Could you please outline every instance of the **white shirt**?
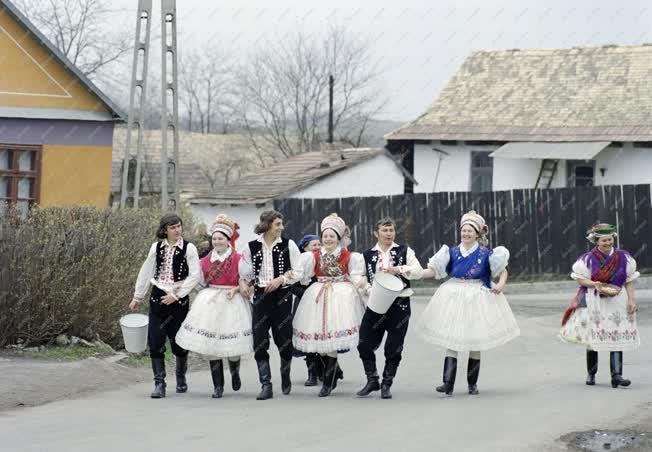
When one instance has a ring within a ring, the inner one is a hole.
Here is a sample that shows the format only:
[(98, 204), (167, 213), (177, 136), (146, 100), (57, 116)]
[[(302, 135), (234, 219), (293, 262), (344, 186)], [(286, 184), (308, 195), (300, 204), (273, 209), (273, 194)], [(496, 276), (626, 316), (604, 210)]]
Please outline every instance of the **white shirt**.
[[(278, 237), (270, 246), (265, 242), (263, 234), (256, 239), (262, 244), (262, 252), (263, 258), (257, 282), (258, 287), (265, 287), (268, 283), (274, 279), (273, 247), (282, 242), (282, 238)], [(293, 240), (289, 240), (288, 243), (291, 270), (282, 275), (284, 285), (292, 284), (300, 280), (300, 276), (291, 271), (298, 269), (300, 265), (300, 258), (301, 254), (297, 246)], [(246, 246), (243, 251), (239, 266), (240, 277), (246, 280), (250, 281), (255, 278), (250, 247)]]
[(200, 279), (199, 259), (197, 249), (192, 243), (188, 243), (186, 251), (186, 259), (189, 273), (187, 277), (177, 289), (173, 290), (175, 283), (173, 278), (172, 259), (175, 248), (183, 249), (183, 239), (171, 246), (165, 239), (162, 244), (165, 248), (165, 256), (163, 262), (161, 271), (159, 272), (158, 279), (154, 281), (154, 276), (156, 273), (156, 250), (158, 242), (153, 243), (147, 257), (140, 270), (137, 279), (135, 287), (134, 298), (139, 299), (143, 299), (147, 293), (152, 283), (153, 283), (163, 290), (171, 290), (172, 295), (177, 299), (182, 298), (189, 294), (194, 287), (199, 283)]
[(461, 242), (459, 246), (460, 253), (461, 253), (463, 257), (467, 257), (468, 256), (477, 250), (479, 246), (479, 242), (475, 242), (475, 244), (469, 249), (465, 248), (463, 244)]
[[(400, 275), (409, 280), (421, 279), (423, 272), (423, 270), (413, 250), (408, 246), (406, 256), (406, 264), (399, 266)], [(380, 271), (389, 269), (393, 264), (392, 250), (400, 245), (393, 242), (386, 252), (383, 250), (378, 242), (372, 249), (372, 251), (377, 251), (378, 259), (376, 265), (376, 273)], [(411, 289), (407, 288), (399, 296), (404, 297), (410, 296), (414, 293)]]

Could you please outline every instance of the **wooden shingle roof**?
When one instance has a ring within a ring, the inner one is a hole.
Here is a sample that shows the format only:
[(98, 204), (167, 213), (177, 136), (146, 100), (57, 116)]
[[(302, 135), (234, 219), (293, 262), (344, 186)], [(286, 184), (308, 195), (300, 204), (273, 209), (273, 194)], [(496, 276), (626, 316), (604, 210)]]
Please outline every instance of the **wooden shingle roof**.
[(652, 141), (652, 45), (634, 46), (610, 46), (547, 50), (523, 50), (481, 51), (471, 54), (452, 78), (428, 110), (421, 116), (385, 136), (389, 140), (466, 140), (513, 141)]

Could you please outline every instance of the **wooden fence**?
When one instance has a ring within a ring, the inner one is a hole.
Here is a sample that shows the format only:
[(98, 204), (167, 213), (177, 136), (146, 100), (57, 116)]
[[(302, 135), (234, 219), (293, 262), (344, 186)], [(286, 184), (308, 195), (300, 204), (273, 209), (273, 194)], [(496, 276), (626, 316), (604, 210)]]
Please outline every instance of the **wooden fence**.
[(398, 230), (397, 241), (410, 244), (423, 266), (442, 244), (454, 245), (460, 242), (458, 223), (463, 213), (472, 209), (483, 215), (489, 228), (489, 247), (504, 245), (511, 251), (510, 274), (517, 276), (551, 274), (569, 274), (572, 263), (578, 255), (590, 249), (590, 244), (585, 240), (586, 230), (597, 220), (617, 225), (619, 233), (618, 245), (628, 250), (636, 259), (641, 270), (652, 270), (652, 256), (649, 251), (652, 240), (652, 209), (650, 185), (623, 185), (534, 190), (530, 189), (479, 193), (457, 192), (424, 193), (377, 197), (362, 197), (327, 199), (282, 199), (275, 201), (275, 208), (285, 215), (285, 235), (299, 240), (304, 234), (317, 233), (321, 219), (329, 213), (336, 212), (343, 217), (352, 230), (352, 250), (363, 251), (375, 243), (373, 232), (375, 222), (382, 217), (391, 216), (396, 220)]

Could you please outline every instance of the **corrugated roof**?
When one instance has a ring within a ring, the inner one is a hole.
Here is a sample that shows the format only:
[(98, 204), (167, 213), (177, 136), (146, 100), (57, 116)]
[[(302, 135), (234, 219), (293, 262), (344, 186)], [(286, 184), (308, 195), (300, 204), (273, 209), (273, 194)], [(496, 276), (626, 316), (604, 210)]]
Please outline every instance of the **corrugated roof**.
[(67, 69), (71, 72), (96, 96), (100, 99), (111, 112), (114, 120), (125, 121), (127, 117), (114, 102), (97, 87), (55, 46), (47, 39), (11, 1), (7, 0), (0, 0), (0, 4), (13, 18), (24, 26), (35, 38), (39, 42)]
[(313, 152), (304, 153), (276, 163), (242, 178), (235, 183), (220, 187), (210, 191), (187, 193), (183, 196), (192, 204), (201, 203), (246, 204), (263, 203), (309, 186), (313, 184), (322, 178), (387, 152), (383, 149), (369, 148), (354, 148), (340, 150)]
[(482, 51), (471, 54), (452, 78), (428, 110), (420, 117), (385, 136), (387, 140), (429, 140), (546, 141), (652, 141), (652, 45), (627, 46), (580, 47), (571, 49)]

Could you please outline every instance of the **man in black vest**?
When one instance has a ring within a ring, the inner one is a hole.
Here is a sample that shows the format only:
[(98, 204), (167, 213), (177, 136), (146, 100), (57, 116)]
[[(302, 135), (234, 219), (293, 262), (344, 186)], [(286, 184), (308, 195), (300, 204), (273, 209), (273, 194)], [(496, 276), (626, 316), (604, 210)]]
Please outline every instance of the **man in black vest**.
[(258, 239), (251, 241), (243, 251), (240, 263), (240, 277), (254, 283), (253, 304), (253, 345), (262, 389), (256, 400), (265, 400), (273, 397), (269, 359), (269, 331), (271, 327), (274, 341), (279, 351), (281, 362), (281, 386), (283, 394), (288, 395), (291, 390), (290, 368), (293, 355), (292, 340), (292, 297), (288, 287), (299, 280), (298, 275), (291, 271), (299, 268), (300, 251), (294, 241), (282, 237), (283, 228), (283, 217), (281, 213), (273, 210), (261, 213), (259, 224), (255, 228), (254, 232), (261, 235)]
[(169, 339), (172, 351), (176, 358), (176, 393), (183, 393), (187, 391), (186, 376), (188, 351), (176, 344), (175, 337), (189, 310), (189, 294), (200, 280), (198, 251), (193, 244), (183, 240), (182, 234), (183, 230), (181, 218), (174, 214), (166, 214), (161, 218), (157, 235), (158, 241), (151, 246), (149, 253), (139, 272), (133, 298), (129, 306), (132, 310), (136, 310), (144, 298), (151, 284), (152, 289), (149, 301), (148, 343), (154, 376), (155, 386), (151, 398), (163, 398), (166, 394), (164, 353), (166, 338)]
[[(356, 394), (360, 397), (368, 396), (373, 391), (381, 390), (381, 398), (386, 399), (392, 398), (390, 389), (401, 359), (404, 341), (408, 326), (411, 310), (409, 296), (413, 293), (410, 287), (410, 279), (420, 279), (423, 270), (417, 259), (413, 250), (407, 246), (395, 244), (396, 230), (393, 218), (386, 217), (376, 222), (374, 234), (378, 241), (376, 245), (363, 253), (368, 281), (372, 283), (377, 272), (387, 272), (401, 278), (406, 287), (385, 314), (379, 314), (367, 307), (361, 323), (358, 349), (367, 379), (367, 384)], [(375, 350), (380, 346), (385, 332), (388, 332), (384, 350), (385, 360), (382, 383), (380, 385), (376, 365)]]

